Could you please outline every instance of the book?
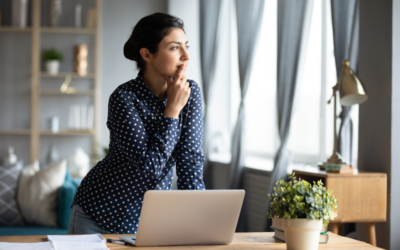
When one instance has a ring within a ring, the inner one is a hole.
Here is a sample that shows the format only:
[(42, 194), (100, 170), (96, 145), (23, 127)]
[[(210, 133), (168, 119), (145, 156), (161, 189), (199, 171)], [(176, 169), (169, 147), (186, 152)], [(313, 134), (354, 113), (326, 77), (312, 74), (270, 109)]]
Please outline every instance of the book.
[(81, 108), (81, 117), (80, 121), (81, 121), (80, 125), (80, 129), (83, 130), (89, 129), (88, 128), (88, 124), (87, 126), (88, 118), (88, 107), (86, 105), (82, 105)]
[(85, 235), (47, 235), (48, 242), (28, 243), (16, 243), (0, 242), (0, 249), (26, 250), (72, 250), (70, 249), (79, 250), (109, 250), (109, 248), (107, 247), (105, 239), (99, 234), (89, 234)]
[(92, 8), (88, 10), (87, 18), (86, 23), (86, 28), (95, 28), (96, 26), (96, 9)]
[[(275, 233), (273, 237), (280, 240), (284, 242), (286, 242), (285, 238), (285, 234), (284, 231), (278, 230), (279, 229), (274, 229)], [(324, 244), (328, 243), (329, 239), (329, 235), (325, 233), (320, 233), (319, 245), (320, 244)]]
[(105, 242), (105, 239), (103, 238), (101, 234), (97, 233), (98, 234), (94, 234), (74, 235), (47, 235), (47, 237), (48, 241), (58, 241), (81, 242)]
[[(271, 227), (272, 229), (276, 229), (280, 231), (284, 231), (283, 226), (283, 218), (275, 217), (272, 219), (272, 223)], [(320, 233), (322, 234), (326, 234), (328, 232), (329, 226), (329, 225), (326, 226), (324, 225), (323, 224)]]
[(86, 128), (90, 130), (92, 130), (94, 127), (94, 107), (95, 106), (91, 105), (88, 107), (87, 114), (87, 121), (86, 126), (87, 126)]

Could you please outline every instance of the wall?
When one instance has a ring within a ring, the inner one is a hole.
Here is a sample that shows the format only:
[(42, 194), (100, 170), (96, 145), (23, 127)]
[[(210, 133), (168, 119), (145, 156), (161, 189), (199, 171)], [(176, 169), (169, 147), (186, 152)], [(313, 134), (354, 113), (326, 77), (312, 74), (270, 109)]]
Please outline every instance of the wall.
[(166, 13), (168, 2), (163, 0), (121, 0), (115, 1), (107, 0), (103, 0), (102, 34), (101, 39), (102, 43), (101, 60), (101, 82), (100, 111), (100, 143), (104, 146), (108, 147), (109, 139), (109, 132), (106, 126), (108, 106), (108, 99), (112, 92), (120, 85), (132, 79), (136, 78), (138, 72), (136, 68), (136, 63), (125, 58), (123, 54), (123, 46), (129, 37), (135, 25), (142, 17), (158, 12)]
[[(392, 89), (392, 122), (391, 126), (392, 130), (391, 139), (392, 137), (391, 148), (391, 183), (390, 190), (400, 190), (400, 183), (397, 178), (400, 177), (400, 154), (399, 156), (400, 148), (400, 116), (399, 112), (400, 106), (400, 49), (399, 45), (400, 43), (400, 0), (393, 0), (392, 15)], [(391, 249), (400, 249), (400, 237), (398, 237), (400, 230), (400, 195), (395, 191), (391, 197), (390, 209), (391, 213), (390, 232), (391, 237), (390, 242)]]
[[(399, 0), (384, 0), (380, 1), (368, 0), (362, 0), (360, 4), (359, 75), (365, 86), (370, 99), (359, 107), (359, 144), (358, 167), (360, 171), (385, 172), (388, 177), (388, 195), (387, 222), (376, 224), (377, 246), (387, 249), (400, 249), (400, 241), (398, 235), (400, 217), (398, 195), (395, 191), (399, 189), (399, 184), (396, 180), (399, 176), (398, 164), (400, 163), (400, 135), (398, 131), (400, 124), (400, 90), (398, 86), (399, 78), (400, 55), (398, 47), (400, 35), (399, 20), (400, 22)], [(357, 239), (366, 240), (365, 228), (364, 224), (357, 224)]]

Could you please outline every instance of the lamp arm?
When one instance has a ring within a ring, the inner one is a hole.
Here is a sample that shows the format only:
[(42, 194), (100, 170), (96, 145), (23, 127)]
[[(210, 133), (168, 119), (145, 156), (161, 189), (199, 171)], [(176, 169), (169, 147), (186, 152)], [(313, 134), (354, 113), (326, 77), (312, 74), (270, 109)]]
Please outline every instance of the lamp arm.
[(335, 86), (332, 87), (333, 91), (332, 95), (328, 101), (328, 105), (331, 101), (333, 97), (334, 101), (334, 126), (333, 130), (334, 134), (334, 142), (333, 153), (331, 157), (328, 160), (326, 164), (345, 164), (342, 160), (340, 155), (337, 151), (337, 132), (337, 117), (336, 112), (337, 114), (337, 107), (336, 109), (337, 103), (337, 92), (339, 88), (339, 86), (344, 76), (343, 68), (338, 78), (338, 81)]
[(332, 99), (335, 95), (336, 92), (339, 88), (339, 83), (341, 83), (342, 79), (344, 76), (344, 74), (343, 69), (342, 69), (339, 75), (338, 80), (335, 86), (332, 87), (333, 91), (333, 93), (329, 100), (327, 102), (329, 105)]

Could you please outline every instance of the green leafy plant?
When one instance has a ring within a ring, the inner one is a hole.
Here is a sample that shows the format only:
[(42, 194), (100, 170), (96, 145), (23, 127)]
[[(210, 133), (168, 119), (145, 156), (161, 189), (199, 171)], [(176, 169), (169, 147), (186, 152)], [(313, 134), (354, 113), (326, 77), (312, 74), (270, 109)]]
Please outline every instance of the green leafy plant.
[(50, 60), (57, 60), (61, 61), (63, 58), (62, 54), (59, 51), (55, 49), (49, 49), (51, 50), (47, 50), (43, 52), (43, 58), (45, 61)]
[(337, 199), (332, 195), (330, 191), (325, 188), (321, 180), (316, 183), (310, 184), (309, 182), (300, 179), (297, 181), (294, 173), (289, 175), (289, 181), (287, 182), (281, 180), (276, 183), (277, 187), (274, 187), (274, 194), (267, 194), (271, 200), (270, 206), (271, 208), (268, 214), (269, 218), (276, 217), (287, 219), (306, 218), (314, 220), (322, 219), (324, 225), (328, 225), (328, 220), (337, 216), (337, 212), (333, 210), (337, 207)]

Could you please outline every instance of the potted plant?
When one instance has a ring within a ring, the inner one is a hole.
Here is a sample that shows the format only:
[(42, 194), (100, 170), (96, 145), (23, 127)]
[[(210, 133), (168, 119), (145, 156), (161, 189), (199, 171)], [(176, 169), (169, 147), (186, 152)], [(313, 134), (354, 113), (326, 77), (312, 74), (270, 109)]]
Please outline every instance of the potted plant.
[(57, 50), (55, 49), (51, 49), (43, 52), (43, 56), (45, 63), (47, 72), (51, 75), (57, 75), (58, 73), (59, 68), (59, 64), (63, 57), (62, 58), (62, 54)]
[(327, 226), (329, 219), (332, 219), (338, 215), (334, 210), (337, 206), (337, 199), (333, 196), (330, 191), (325, 188), (321, 180), (316, 183), (311, 184), (304, 180), (299, 179), (298, 182), (294, 174), (289, 174), (289, 181), (280, 180), (276, 184), (273, 194), (268, 194), (271, 201), (270, 204), (271, 209), (268, 214), (269, 218), (277, 218), (282, 219), (282, 224), (285, 236), (287, 248), (289, 250), (298, 250), (302, 249), (311, 250), (318, 249), (320, 232), (323, 225)]

